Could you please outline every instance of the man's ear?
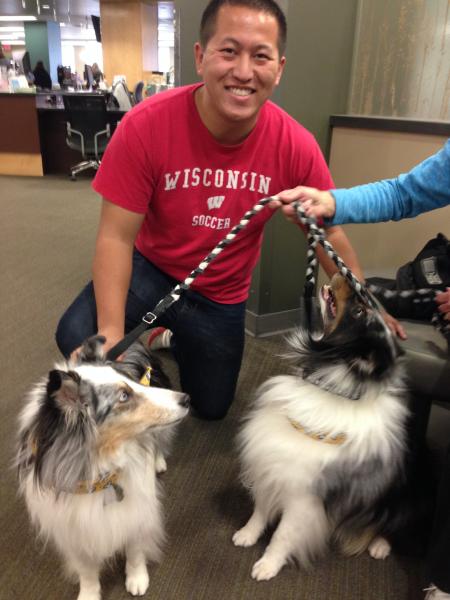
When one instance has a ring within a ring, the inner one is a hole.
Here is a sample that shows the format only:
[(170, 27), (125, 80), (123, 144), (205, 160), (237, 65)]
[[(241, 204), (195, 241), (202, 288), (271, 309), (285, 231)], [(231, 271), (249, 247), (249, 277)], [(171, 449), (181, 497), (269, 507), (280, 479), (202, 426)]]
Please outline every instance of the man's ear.
[(204, 50), (200, 43), (196, 42), (194, 46), (194, 52), (195, 62), (197, 74), (201, 76), (202, 74), (202, 66), (204, 54)]
[(280, 60), (277, 77), (276, 80), (276, 85), (278, 85), (281, 79), (281, 77), (283, 73), (286, 62), (286, 60), (285, 56), (281, 56)]

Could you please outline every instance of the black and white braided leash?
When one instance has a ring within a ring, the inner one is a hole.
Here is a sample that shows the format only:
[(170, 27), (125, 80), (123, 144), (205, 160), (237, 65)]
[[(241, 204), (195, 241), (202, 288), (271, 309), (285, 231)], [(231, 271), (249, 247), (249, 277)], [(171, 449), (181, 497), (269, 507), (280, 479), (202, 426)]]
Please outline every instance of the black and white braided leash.
[(176, 285), (163, 299), (158, 302), (154, 309), (143, 316), (141, 324), (131, 331), (117, 344), (108, 351), (107, 356), (108, 360), (114, 360), (119, 356), (143, 333), (153, 324), (156, 319), (178, 300), (183, 292), (189, 289), (193, 282), (199, 275), (203, 274), (209, 265), (228, 245), (232, 243), (241, 230), (245, 228), (250, 220), (264, 208), (274, 197), (267, 197), (262, 199), (248, 211), (244, 215), (238, 224), (233, 227), (230, 231), (217, 245), (186, 278), (181, 283)]
[[(245, 228), (251, 219), (263, 209), (270, 202), (277, 199), (273, 197), (267, 197), (258, 201), (217, 245), (185, 279), (174, 287), (163, 299), (158, 302), (154, 309), (143, 316), (141, 324), (131, 331), (117, 344), (109, 350), (106, 357), (110, 360), (114, 360), (119, 356), (143, 333), (153, 324), (156, 319), (178, 300), (183, 292), (189, 289), (193, 282), (199, 275), (203, 274), (209, 265), (226, 247), (232, 243), (241, 230)], [(326, 239), (325, 230), (317, 225), (316, 219), (306, 216), (300, 202), (295, 202), (294, 206), (300, 223), (306, 227), (308, 243), (306, 278), (305, 282), (305, 296), (307, 312), (311, 312), (312, 297), (314, 293), (315, 279), (315, 273), (317, 262), (315, 251), (316, 245), (320, 243), (329, 257), (333, 260), (339, 271), (346, 279), (364, 303), (375, 309), (379, 310), (379, 304), (373, 296), (344, 263), (334, 250), (332, 246)], [(444, 330), (445, 324), (440, 314), (436, 310), (434, 325), (445, 335)], [(412, 290), (411, 294), (419, 292), (419, 296), (430, 298), (430, 293), (435, 294), (434, 290)], [(448, 336), (450, 325), (446, 324)]]
[[(407, 299), (405, 300), (411, 299), (414, 304), (430, 305), (435, 303), (435, 295), (440, 291), (445, 291), (444, 289), (440, 290), (427, 288), (423, 288), (407, 290), (390, 290), (376, 285), (370, 284), (368, 287), (371, 292), (377, 297), (381, 297), (386, 300), (394, 298)], [(441, 332), (450, 344), (450, 323), (444, 319), (444, 315), (437, 310), (434, 311), (431, 318), (431, 322), (437, 330)]]
[(327, 255), (333, 260), (342, 276), (346, 278), (352, 288), (364, 303), (374, 309), (378, 309), (379, 305), (372, 295), (345, 264), (344, 262), (335, 251), (331, 244), (326, 239), (325, 230), (317, 225), (317, 220), (313, 217), (307, 217), (300, 202), (296, 202), (292, 204), (296, 211), (299, 222), (306, 227), (308, 244), (307, 257), (307, 264), (305, 280), (305, 297), (313, 296), (315, 287), (315, 275), (317, 264), (317, 257), (315, 250), (318, 244), (322, 245)]
[[(347, 279), (351, 286), (360, 297), (363, 302), (373, 308), (378, 309), (382, 308), (376, 298), (390, 299), (396, 296), (405, 299), (410, 299), (417, 304), (427, 304), (434, 303), (436, 294), (439, 290), (425, 288), (406, 290), (389, 290), (377, 285), (363, 285), (344, 263), (334, 250), (332, 246), (326, 239), (325, 230), (317, 225), (316, 219), (312, 217), (306, 217), (300, 201), (293, 204), (297, 212), (297, 219), (307, 228), (308, 244), (306, 277), (305, 286), (305, 298), (310, 326), (313, 326), (312, 319), (313, 308), (310, 300), (315, 290), (315, 276), (317, 261), (315, 250), (317, 243), (321, 244), (329, 257), (333, 260), (341, 274)], [(444, 315), (435, 308), (431, 320), (434, 326), (446, 339), (450, 345), (450, 323), (444, 319)]]

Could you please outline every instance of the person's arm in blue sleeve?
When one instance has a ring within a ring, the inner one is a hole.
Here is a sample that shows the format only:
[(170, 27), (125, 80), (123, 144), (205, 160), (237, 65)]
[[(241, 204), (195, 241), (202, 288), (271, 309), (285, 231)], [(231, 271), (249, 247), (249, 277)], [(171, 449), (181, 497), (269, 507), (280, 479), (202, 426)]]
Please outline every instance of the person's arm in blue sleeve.
[(301, 201), (307, 215), (325, 219), (326, 224), (362, 223), (395, 220), (414, 217), (421, 213), (436, 209), (450, 204), (450, 139), (441, 150), (418, 165), (410, 171), (395, 178), (344, 189), (333, 190), (326, 192), (300, 186), (277, 194), (280, 204), (284, 204), (282, 208), (288, 217), (292, 215), (293, 211), (289, 204), (296, 200)]
[(407, 173), (401, 175), (394, 179), (390, 179), (342, 190), (332, 190), (331, 194), (335, 197), (336, 209), (335, 215), (331, 222), (335, 224), (376, 222), (392, 220), (396, 221), (406, 218), (414, 217), (418, 215), (450, 204), (450, 140), (448, 140), (444, 148), (415, 167)]

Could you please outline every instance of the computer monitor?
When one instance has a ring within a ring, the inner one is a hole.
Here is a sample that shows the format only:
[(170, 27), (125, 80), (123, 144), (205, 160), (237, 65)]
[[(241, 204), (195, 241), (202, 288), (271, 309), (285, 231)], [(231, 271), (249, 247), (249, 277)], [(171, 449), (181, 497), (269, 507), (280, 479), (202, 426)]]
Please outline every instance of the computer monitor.
[(96, 40), (97, 42), (101, 42), (101, 25), (100, 18), (99, 16), (91, 15), (91, 18), (93, 26), (95, 32)]
[(84, 73), (84, 77), (90, 89), (93, 87), (95, 82), (93, 74), (92, 67), (91, 66), (86, 64), (85, 66)]
[(69, 66), (57, 65), (57, 76), (58, 82), (62, 90), (73, 86), (73, 77), (71, 71), (71, 67)]

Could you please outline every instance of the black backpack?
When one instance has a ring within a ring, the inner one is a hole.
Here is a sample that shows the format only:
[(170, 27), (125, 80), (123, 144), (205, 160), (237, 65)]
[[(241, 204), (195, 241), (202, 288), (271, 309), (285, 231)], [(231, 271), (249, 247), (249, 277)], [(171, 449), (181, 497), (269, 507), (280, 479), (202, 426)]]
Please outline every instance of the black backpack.
[[(413, 295), (402, 295), (401, 291), (422, 289), (435, 290), (445, 290), (446, 287), (450, 287), (450, 243), (444, 234), (438, 233), (436, 237), (428, 241), (427, 243), (414, 259), (399, 268), (395, 279), (368, 278), (367, 283), (374, 286), (373, 292), (390, 314), (397, 318), (406, 318), (430, 321), (436, 309), (436, 304), (432, 293), (421, 296)], [(422, 296), (422, 301), (417, 300)]]
[(436, 237), (430, 240), (412, 261), (407, 263), (398, 269), (396, 276), (397, 289), (401, 290), (425, 288), (438, 289), (444, 289), (450, 286), (450, 243), (444, 234), (439, 233)]

